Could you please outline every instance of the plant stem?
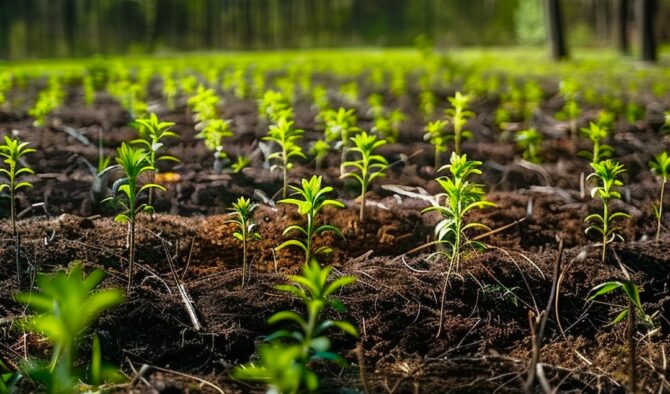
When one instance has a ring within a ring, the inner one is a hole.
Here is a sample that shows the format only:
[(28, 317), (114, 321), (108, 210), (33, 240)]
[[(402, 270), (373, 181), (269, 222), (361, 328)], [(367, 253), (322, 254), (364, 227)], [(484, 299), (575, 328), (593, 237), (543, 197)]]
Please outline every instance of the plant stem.
[(287, 198), (288, 184), (287, 175), (288, 177), (288, 172), (287, 168), (288, 164), (288, 161), (285, 148), (284, 150), (283, 148), (283, 186), (282, 195), (284, 199)]
[(359, 215), (359, 222), (362, 224), (364, 221), (364, 213), (366, 202), (366, 194), (365, 189), (362, 190), (361, 199), (361, 203)]
[(603, 199), (603, 232), (602, 253), (601, 260), (603, 263), (605, 262), (607, 238), (609, 230), (608, 227), (609, 220), (608, 205), (608, 201)]
[(247, 247), (246, 236), (247, 238), (246, 230), (246, 223), (242, 222), (245, 227), (245, 228), (242, 229), (243, 240), (243, 262), (242, 283), (242, 288), (244, 288), (247, 269)]
[(135, 222), (134, 218), (130, 220), (129, 226), (129, 262), (128, 275), (127, 294), (129, 295), (131, 291), (131, 287), (134, 267), (135, 251)]
[[(17, 284), (20, 289), (21, 282), (20, 277), (21, 277), (20, 268), (20, 238), (17, 230), (16, 221), (16, 212), (15, 189), (15, 184), (14, 179), (11, 179), (10, 184), (10, 214), (11, 218), (12, 230), (15, 241), (15, 259), (17, 275)], [(14, 172), (12, 168), (12, 173)]]
[(664, 190), (666, 182), (665, 178), (661, 185), (661, 189), (660, 194), (658, 210), (657, 227), (656, 235), (655, 239), (657, 243), (658, 242), (660, 238), (660, 234), (662, 217), (663, 206), (664, 194)]

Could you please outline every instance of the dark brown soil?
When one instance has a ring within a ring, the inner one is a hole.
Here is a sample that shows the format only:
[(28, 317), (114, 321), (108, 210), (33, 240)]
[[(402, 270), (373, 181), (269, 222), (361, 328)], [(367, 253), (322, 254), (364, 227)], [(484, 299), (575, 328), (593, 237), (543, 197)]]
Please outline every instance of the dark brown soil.
[[(472, 124), (476, 137), (464, 147), (469, 156), (484, 162), (483, 182), (496, 206), (471, 217), (494, 228), (522, 221), (484, 240), (491, 246), (486, 252), (470, 254), (462, 264), (460, 275), (451, 275), (442, 304), (445, 266), (427, 259), (432, 250), (403, 255), (429, 240), (438, 216), (420, 214), (427, 202), (393, 193), (381, 185), (400, 185), (422, 188), (432, 195), (441, 191), (433, 180), (432, 148), (421, 141), (422, 125), (415, 115), (406, 124), (399, 143), (386, 146), (382, 153), (394, 163), (387, 177), (375, 184), (367, 199), (372, 201), (365, 224), (359, 225), (355, 186), (339, 179), (337, 154), (327, 158), (327, 168), (320, 173), (348, 208), (324, 211), (323, 220), (342, 228), (344, 239), (328, 236), (320, 240), (335, 247), (330, 261), (336, 274), (357, 275), (358, 281), (340, 294), (348, 309), (339, 316), (360, 327), (365, 372), (372, 392), (520, 392), (531, 349), (528, 311), (546, 308), (559, 235), (565, 243), (565, 277), (560, 289), (558, 317), (551, 311), (541, 360), (549, 383), (563, 392), (623, 392), (627, 377), (623, 325), (607, 326), (612, 310), (607, 304), (585, 301), (594, 285), (622, 277), (614, 254), (624, 262), (643, 291), (641, 295), (646, 312), (654, 315), (658, 331), (643, 337), (651, 328), (639, 326), (639, 380), (644, 391), (658, 392), (661, 385), (663, 354), (670, 350), (670, 288), (670, 237), (665, 230), (660, 242), (651, 241), (656, 227), (651, 209), (658, 186), (645, 165), (662, 138), (651, 128), (632, 129), (619, 125), (611, 142), (618, 158), (627, 168), (624, 197), (617, 208), (633, 216), (622, 226), (626, 242), (612, 245), (606, 263), (601, 263), (595, 240), (584, 235), (583, 218), (599, 206), (580, 192), (580, 174), (589, 171), (587, 163), (573, 154), (581, 148), (568, 138), (548, 138), (544, 146), (546, 162), (538, 169), (518, 162), (513, 144), (496, 142), (495, 132), (483, 116)], [(252, 281), (241, 290), (241, 248), (223, 214), (237, 195), (253, 195), (256, 189), (272, 197), (282, 185), (278, 175), (265, 170), (259, 158), (240, 174), (212, 174), (212, 156), (196, 138), (183, 106), (169, 114), (158, 101), (154, 104), (161, 119), (174, 121), (183, 139), (170, 143), (169, 150), (184, 161), (170, 170), (180, 175), (180, 180), (166, 185), (169, 192), (157, 194), (156, 218), (141, 217), (137, 237), (139, 269), (131, 298), (95, 323), (107, 358), (119, 364), (130, 377), (143, 363), (200, 377), (232, 392), (263, 391), (230, 379), (231, 368), (250, 359), (263, 336), (274, 330), (265, 323), (270, 314), (281, 309), (300, 309), (300, 305), (272, 288), (298, 269), (301, 256), (289, 249), (275, 254), (272, 249), (285, 239), (280, 233), (287, 225), (300, 219), (291, 208), (262, 205), (255, 214), (263, 239), (250, 244)], [(34, 273), (56, 271), (76, 259), (109, 272), (104, 286), (125, 286), (126, 227), (112, 221), (113, 212), (90, 195), (94, 177), (82, 162), (97, 163), (98, 132), (102, 130), (105, 154), (112, 155), (115, 147), (135, 136), (124, 111), (109, 97), (100, 93), (93, 108), (84, 107), (78, 94), (72, 94), (67, 104), (50, 117), (48, 127), (34, 128), (30, 119), (18, 112), (0, 112), (0, 130), (15, 130), (39, 150), (26, 161), (37, 173), (34, 189), (19, 196), (20, 208), (25, 210), (18, 226), (22, 235), (21, 263), (22, 289), (27, 289)], [(45, 351), (32, 335), (27, 348), (14, 320), (26, 312), (11, 297), (18, 291), (10, 226), (7, 220), (0, 225), (0, 273), (1, 357), (15, 362), (26, 352)], [(229, 142), (229, 154), (250, 153), (267, 126), (258, 122), (254, 102), (226, 100), (224, 116), (234, 120), (235, 137)], [(327, 365), (317, 365), (326, 393), (362, 389), (354, 339), (335, 335), (334, 345), (352, 364), (343, 370)], [(141, 381), (118, 390), (132, 392), (216, 392), (192, 379), (156, 370), (146, 375), (151, 388)], [(177, 271), (191, 297), (203, 328), (195, 332), (180, 298), (164, 250), (175, 256)], [(317, 132), (308, 105), (296, 107), (299, 124), (311, 139)], [(307, 162), (292, 170), (292, 181), (314, 174), (314, 163)], [(90, 146), (71, 137), (66, 130), (75, 131), (90, 140)], [(481, 102), (476, 111), (490, 114), (492, 103)], [(0, 214), (7, 217), (8, 201), (0, 203)], [(623, 298), (609, 297), (611, 303), (623, 304)]]

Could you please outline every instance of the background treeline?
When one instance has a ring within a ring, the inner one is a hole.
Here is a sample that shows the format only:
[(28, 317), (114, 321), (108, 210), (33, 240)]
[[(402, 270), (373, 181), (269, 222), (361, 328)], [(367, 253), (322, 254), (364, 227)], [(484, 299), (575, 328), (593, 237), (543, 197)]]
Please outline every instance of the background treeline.
[[(465, 45), (487, 45), (542, 44), (544, 39), (544, 20), (539, 0), (201, 0), (0, 0), (0, 59), (15, 59), (35, 57), (59, 57), (175, 51), (294, 48), (358, 46), (394, 46), (411, 45), (416, 36), (423, 34), (440, 46)], [(611, 45), (615, 42), (616, 0), (561, 0), (568, 42), (573, 45)], [(660, 43), (670, 40), (670, 0), (657, 0), (656, 30)], [(629, 19), (634, 20), (634, 6)], [(634, 25), (630, 34), (636, 34)]]

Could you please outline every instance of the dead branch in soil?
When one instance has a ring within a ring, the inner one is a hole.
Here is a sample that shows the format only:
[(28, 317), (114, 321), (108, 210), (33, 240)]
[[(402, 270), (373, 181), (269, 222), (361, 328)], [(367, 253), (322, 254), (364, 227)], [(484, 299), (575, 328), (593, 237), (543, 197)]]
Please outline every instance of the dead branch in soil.
[(179, 248), (177, 244), (175, 256), (174, 258), (169, 252), (167, 242), (161, 237), (159, 237), (162, 243), (163, 247), (169, 266), (182, 301), (193, 325), (194, 331), (198, 331), (202, 328), (194, 308), (194, 303), (176, 272), (174, 260), (178, 255)]

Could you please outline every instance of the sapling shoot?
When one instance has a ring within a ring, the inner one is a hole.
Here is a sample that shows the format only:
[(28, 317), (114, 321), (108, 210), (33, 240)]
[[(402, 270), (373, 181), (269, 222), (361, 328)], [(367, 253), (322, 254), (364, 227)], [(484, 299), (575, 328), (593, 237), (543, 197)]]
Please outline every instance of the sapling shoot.
[(251, 164), (251, 159), (249, 156), (243, 155), (238, 155), (234, 163), (231, 164), (231, 169), (234, 173), (238, 173), (242, 172), (243, 169), (249, 167)]
[[(148, 164), (155, 169), (151, 173), (152, 181), (158, 172), (157, 165), (159, 161), (163, 161), (180, 162), (175, 156), (158, 154), (164, 146), (163, 140), (169, 137), (179, 138), (179, 135), (169, 129), (176, 124), (172, 122), (160, 122), (155, 114), (152, 113), (149, 118), (141, 119), (137, 119), (136, 122), (140, 127), (140, 134), (141, 138), (131, 141), (131, 143), (146, 147)], [(148, 189), (148, 204), (153, 205), (153, 189)]]
[(283, 176), (282, 198), (286, 198), (288, 194), (288, 171), (293, 167), (292, 159), (297, 157), (300, 158), (306, 158), (306, 155), (302, 152), (302, 148), (297, 143), (301, 138), (303, 134), (303, 130), (294, 128), (293, 126), (294, 122), (282, 117), (278, 119), (277, 123), (270, 126), (267, 136), (263, 137), (263, 140), (275, 142), (279, 146), (280, 150), (269, 155), (268, 159), (277, 162), (270, 168), (273, 171), (278, 168), (282, 170)]
[(461, 94), (460, 92), (456, 92), (454, 97), (449, 97), (448, 100), (451, 104), (453, 108), (449, 108), (444, 111), (453, 128), (454, 150), (457, 155), (460, 155), (461, 149), (461, 144), (462, 140), (471, 138), (472, 133), (463, 129), (468, 120), (474, 116), (474, 112), (468, 110), (468, 106), (471, 100), (470, 96)]
[(580, 155), (585, 157), (592, 161), (590, 163), (597, 163), (605, 159), (610, 158), (613, 152), (613, 148), (610, 146), (604, 143), (604, 141), (608, 136), (608, 130), (606, 126), (597, 124), (591, 121), (588, 128), (582, 128), (581, 130), (582, 134), (590, 140), (593, 146), (593, 150), (590, 152), (586, 151), (580, 152)]
[(376, 178), (383, 177), (388, 166), (387, 160), (382, 156), (374, 153), (376, 149), (386, 144), (386, 140), (380, 140), (375, 136), (363, 132), (351, 138), (355, 146), (350, 149), (350, 152), (357, 154), (357, 159), (344, 162), (342, 167), (345, 171), (341, 176), (341, 178), (351, 177), (358, 181), (361, 188), (361, 193), (360, 197), (361, 203), (359, 217), (359, 221), (363, 224), (365, 216), (366, 193), (371, 182)]
[(331, 145), (325, 140), (321, 139), (314, 142), (310, 150), (310, 154), (314, 155), (315, 159), (315, 169), (320, 172), (323, 162), (323, 161), (331, 150)]
[(522, 158), (527, 161), (533, 163), (540, 163), (541, 159), (539, 154), (542, 142), (543, 142), (543, 135), (533, 128), (521, 131), (519, 131), (515, 136), (516, 145), (522, 150)]
[[(147, 172), (151, 173), (156, 169), (149, 164), (149, 154), (140, 148), (135, 149), (130, 145), (123, 143), (121, 147), (117, 149), (117, 165), (109, 167), (104, 171), (120, 168), (124, 171), (124, 177), (116, 181), (113, 186), (112, 191), (113, 195), (102, 202), (112, 201), (121, 205), (123, 211), (115, 216), (115, 221), (127, 224), (128, 228), (129, 265), (128, 270), (128, 293), (130, 293), (134, 268), (135, 252), (135, 239), (136, 217), (141, 212), (153, 213), (154, 209), (150, 204), (141, 202), (140, 198), (143, 192), (147, 192), (152, 189), (166, 190), (163, 186), (153, 183), (146, 183), (140, 186), (139, 181), (140, 175)], [(119, 193), (124, 199), (118, 198)]]
[(325, 130), (326, 142), (338, 141), (333, 148), (341, 150), (341, 158), (340, 163), (343, 163), (346, 159), (346, 154), (349, 144), (351, 136), (360, 130), (356, 127), (357, 120), (354, 109), (339, 108), (337, 111), (331, 110), (325, 112), (323, 117), (326, 126)]
[(663, 152), (655, 156), (653, 160), (648, 163), (653, 173), (659, 177), (661, 182), (660, 189), (660, 194), (658, 204), (653, 206), (655, 216), (657, 220), (657, 228), (655, 237), (655, 241), (659, 241), (662, 224), (662, 220), (664, 196), (664, 189), (670, 175), (670, 156), (667, 152)]
[(332, 192), (333, 188), (328, 186), (322, 187), (322, 176), (313, 176), (308, 180), (302, 179), (301, 183), (302, 187), (289, 186), (293, 190), (292, 194), (302, 199), (288, 198), (280, 200), (279, 203), (294, 205), (298, 208), (298, 213), (306, 218), (306, 223), (304, 228), (296, 224), (288, 226), (283, 232), (283, 235), (293, 232), (298, 232), (304, 236), (304, 240), (293, 239), (286, 241), (277, 247), (277, 251), (289, 246), (295, 246), (303, 250), (305, 254), (305, 263), (307, 263), (315, 256), (332, 253), (332, 249), (327, 246), (321, 246), (314, 249), (314, 237), (326, 231), (330, 231), (342, 237), (341, 232), (337, 227), (328, 224), (318, 225), (318, 216), (321, 210), (327, 206), (332, 206), (338, 208), (343, 208), (344, 204), (339, 201), (325, 198), (326, 194)]
[(617, 232), (621, 229), (614, 224), (614, 221), (619, 218), (630, 218), (630, 215), (622, 212), (610, 212), (609, 204), (611, 200), (622, 198), (619, 189), (624, 183), (618, 179), (619, 175), (625, 172), (624, 165), (610, 159), (590, 164), (594, 171), (586, 179), (595, 178), (598, 184), (591, 191), (592, 198), (598, 197), (602, 203), (603, 214), (594, 214), (588, 215), (585, 219), (585, 223), (590, 223), (585, 232), (587, 234), (594, 231), (598, 233), (602, 236), (602, 254), (601, 259), (604, 263), (606, 255), (606, 245), (618, 238), (623, 239)]
[(441, 167), (441, 154), (447, 151), (447, 142), (452, 139), (452, 136), (446, 134), (446, 128), (448, 124), (445, 120), (438, 120), (437, 121), (429, 122), (425, 128), (426, 132), (423, 139), (430, 142), (434, 147), (434, 168), (436, 172)]
[(478, 229), (491, 230), (488, 226), (475, 222), (467, 223), (465, 217), (471, 210), (495, 207), (494, 203), (487, 201), (483, 198), (485, 192), (482, 185), (469, 182), (470, 177), (483, 173), (477, 168), (483, 164), (479, 161), (469, 161), (466, 155), (459, 155), (452, 151), (450, 163), (439, 170), (449, 169), (451, 177), (441, 177), (436, 179), (445, 191), (436, 197), (445, 199), (446, 206), (433, 206), (426, 208), (422, 212), (438, 211), (445, 218), (435, 226), (435, 234), (438, 241), (447, 247), (446, 253), (450, 264), (450, 270), (458, 272), (463, 249), (468, 246), (474, 249), (484, 249), (485, 245), (478, 241), (467, 239), (466, 231), (470, 229)]
[(8, 168), (0, 168), (0, 172), (6, 176), (7, 183), (0, 184), (0, 192), (6, 189), (9, 191), (10, 203), (10, 217), (12, 228), (12, 233), (15, 240), (15, 255), (17, 274), (17, 283), (20, 288), (20, 264), (19, 260), (20, 252), (20, 236), (17, 229), (16, 192), (23, 188), (32, 187), (32, 183), (21, 180), (22, 176), (28, 174), (33, 176), (34, 172), (31, 168), (23, 165), (23, 159), (25, 155), (35, 152), (35, 149), (28, 147), (29, 142), (22, 142), (18, 139), (12, 139), (5, 135), (4, 140), (4, 144), (0, 145), (0, 156)]
[(261, 239), (260, 235), (256, 230), (257, 225), (253, 219), (253, 211), (257, 208), (257, 204), (252, 203), (250, 199), (242, 197), (239, 197), (237, 201), (233, 203), (233, 208), (230, 209), (233, 219), (226, 221), (226, 223), (233, 223), (236, 225), (236, 229), (233, 234), (234, 237), (242, 242), (243, 250), (243, 258), (242, 287), (244, 287), (248, 271), (247, 256), (248, 255), (247, 246), (248, 241)]

